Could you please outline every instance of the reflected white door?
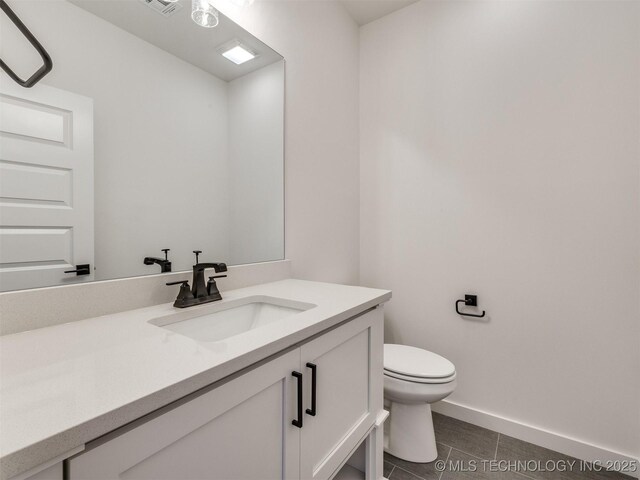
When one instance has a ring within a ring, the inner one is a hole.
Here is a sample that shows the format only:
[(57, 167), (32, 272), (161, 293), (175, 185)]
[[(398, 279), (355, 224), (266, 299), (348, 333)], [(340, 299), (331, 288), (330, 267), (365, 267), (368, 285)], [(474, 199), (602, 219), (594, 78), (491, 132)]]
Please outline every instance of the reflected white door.
[[(40, 84), (28, 90), (4, 78), (0, 85), (0, 290), (5, 291), (93, 279), (94, 258), (93, 125), (93, 99)], [(63, 272), (79, 264), (90, 264), (90, 275), (80, 276)]]

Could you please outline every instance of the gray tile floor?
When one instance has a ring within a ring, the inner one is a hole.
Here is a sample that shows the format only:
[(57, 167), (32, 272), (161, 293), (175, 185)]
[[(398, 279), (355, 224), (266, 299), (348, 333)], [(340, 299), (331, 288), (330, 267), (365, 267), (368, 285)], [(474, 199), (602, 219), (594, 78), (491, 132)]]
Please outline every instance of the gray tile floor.
[(384, 476), (390, 480), (449, 480), (453, 479), (472, 480), (494, 479), (500, 480), (595, 480), (632, 479), (632, 477), (615, 472), (595, 471), (594, 467), (571, 457), (483, 428), (446, 416), (434, 413), (433, 418), (439, 457), (434, 462), (421, 464), (408, 462), (385, 453)]

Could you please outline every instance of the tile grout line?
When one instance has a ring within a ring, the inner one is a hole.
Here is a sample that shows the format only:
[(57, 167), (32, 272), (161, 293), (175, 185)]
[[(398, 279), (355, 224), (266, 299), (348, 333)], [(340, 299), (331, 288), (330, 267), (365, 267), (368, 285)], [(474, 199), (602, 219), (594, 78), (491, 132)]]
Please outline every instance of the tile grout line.
[(399, 466), (395, 465), (394, 471), (397, 467), (398, 469), (410, 474), (411, 475), (421, 480), (425, 480), (424, 478), (420, 476), (415, 473), (403, 468)]
[(518, 472), (515, 472), (516, 474), (528, 480), (536, 480), (536, 478), (535, 477), (531, 477), (522, 473)]
[(442, 445), (446, 446), (450, 448), (449, 456), (446, 458), (449, 458), (450, 454), (453, 450), (475, 458), (475, 459), (482, 460), (487, 460), (487, 459), (464, 451), (458, 448), (454, 447), (450, 445), (439, 442)]
[[(497, 455), (499, 444), (500, 439), (501, 435), (498, 431), (498, 435), (496, 445), (496, 449), (494, 455), (494, 460), (498, 461), (497, 460)], [(515, 472), (517, 476), (521, 476), (524, 478), (532, 480), (536, 480), (532, 477), (530, 477), (519, 472)]]
[(386, 478), (390, 479), (394, 470), (395, 470), (396, 466), (396, 465), (390, 462), (388, 463), (391, 463), (392, 467), (391, 472), (390, 470), (388, 477)]
[[(456, 451), (472, 457), (478, 460), (485, 462), (489, 460), (477, 456), (456, 448), (450, 447), (451, 448), (450, 453), (454, 451), (455, 450)], [(522, 473), (518, 472), (512, 472), (514, 473), (518, 476), (531, 480), (536, 480), (536, 478), (535, 477), (531, 477)], [(450, 455), (451, 454), (446, 458), (448, 459)]]
[(478, 456), (464, 451), (457, 448), (451, 447), (451, 451), (456, 450), (456, 451), (472, 457), (478, 460), (485, 461), (487, 461), (487, 459)]
[(446, 444), (439, 441), (436, 442), (438, 443), (445, 446), (451, 448), (449, 449), (454, 448), (450, 445)]
[(449, 451), (447, 456), (444, 462), (444, 467), (440, 474), (438, 478), (438, 480), (441, 480), (444, 472), (446, 469), (448, 460), (449, 460), (451, 453), (453, 449), (452, 447), (449, 447)]

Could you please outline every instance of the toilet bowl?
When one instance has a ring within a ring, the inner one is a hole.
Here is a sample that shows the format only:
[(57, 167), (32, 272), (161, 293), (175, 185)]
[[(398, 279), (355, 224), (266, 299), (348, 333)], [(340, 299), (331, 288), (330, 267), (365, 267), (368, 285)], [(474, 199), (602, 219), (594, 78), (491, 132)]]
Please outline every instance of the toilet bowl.
[(384, 396), (390, 412), (388, 430), (385, 434), (385, 451), (397, 457), (411, 462), (424, 463), (434, 461), (437, 457), (437, 451), (430, 404), (445, 398), (453, 392), (456, 386), (456, 373), (454, 364), (437, 354), (415, 347), (392, 344), (384, 344)]

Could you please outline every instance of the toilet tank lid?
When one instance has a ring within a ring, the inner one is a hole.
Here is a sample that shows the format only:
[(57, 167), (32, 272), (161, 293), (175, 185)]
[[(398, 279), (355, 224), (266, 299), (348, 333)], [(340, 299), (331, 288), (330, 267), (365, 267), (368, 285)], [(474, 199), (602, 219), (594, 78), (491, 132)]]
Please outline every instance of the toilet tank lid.
[(426, 350), (410, 346), (394, 344), (384, 344), (384, 369), (393, 372), (404, 375), (422, 378), (442, 378), (452, 376), (455, 372), (455, 368), (454, 364), (442, 356)]

